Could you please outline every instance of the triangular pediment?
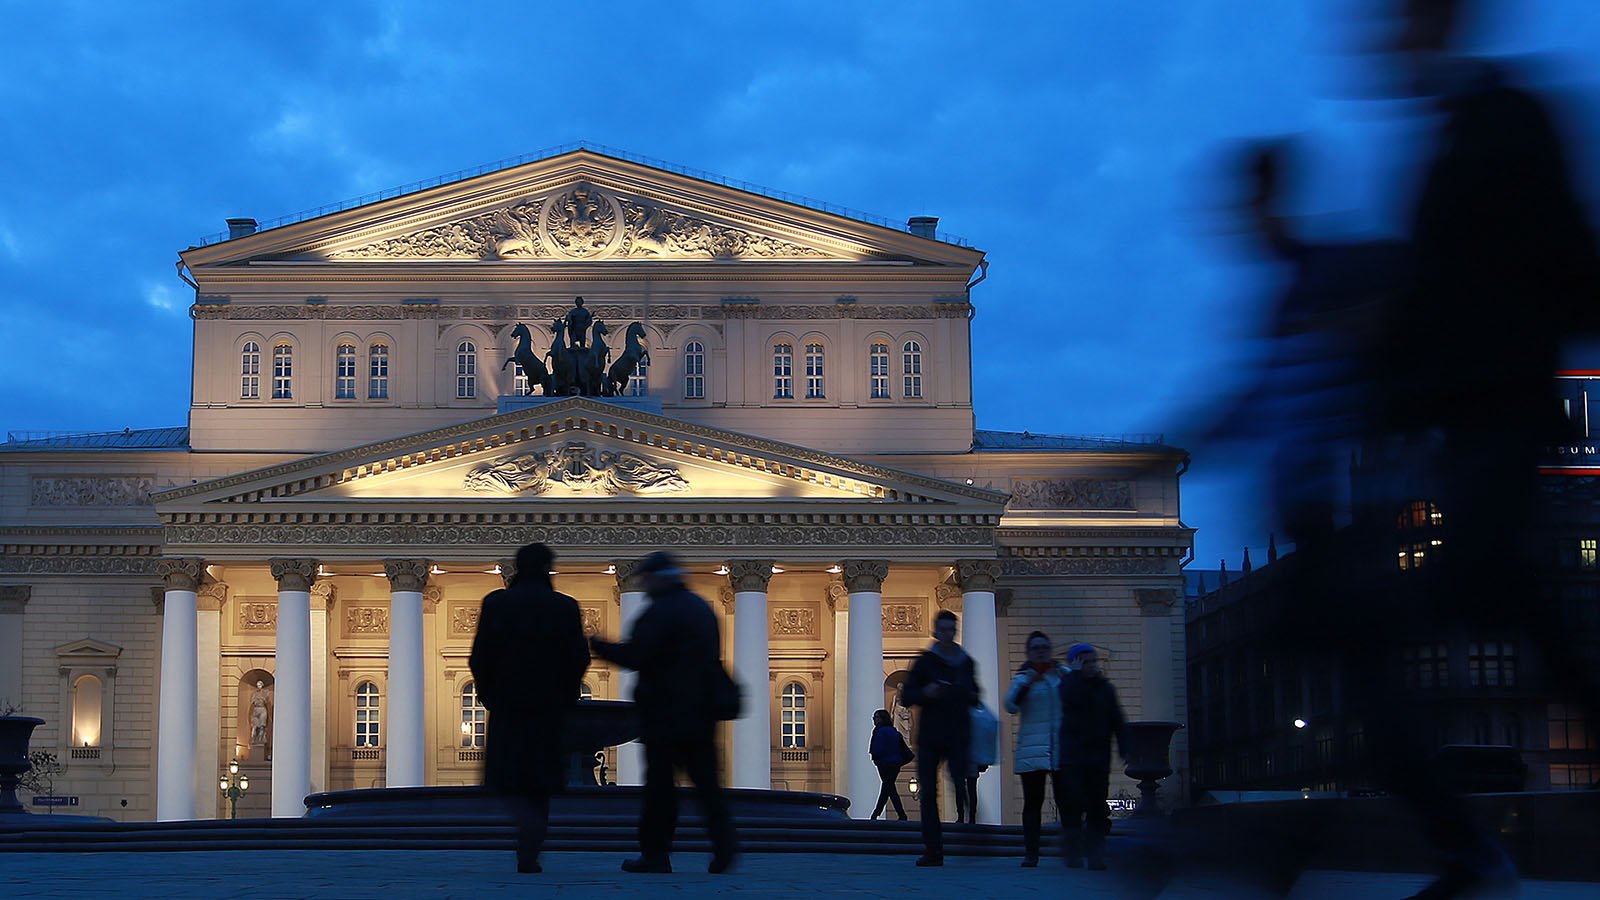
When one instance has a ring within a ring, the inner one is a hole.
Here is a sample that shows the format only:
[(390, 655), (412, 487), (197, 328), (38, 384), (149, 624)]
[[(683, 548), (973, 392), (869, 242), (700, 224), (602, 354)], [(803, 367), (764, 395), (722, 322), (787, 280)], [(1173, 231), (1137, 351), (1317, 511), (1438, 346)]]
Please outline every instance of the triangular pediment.
[(891, 261), (972, 267), (983, 255), (977, 251), (729, 186), (581, 149), (272, 229), (183, 253), (190, 268), (246, 262), (407, 263), (484, 263), (517, 264), (744, 261), (793, 263)]
[(110, 661), (119, 657), (122, 651), (121, 647), (91, 638), (84, 637), (55, 647), (54, 652), (57, 657), (68, 657), (83, 661), (101, 660)]
[(999, 514), (1008, 495), (742, 434), (711, 428), (592, 399), (569, 398), (467, 423), (160, 492), (153, 497), (160, 512), (217, 507), (226, 504), (303, 504), (306, 509), (363, 502), (372, 508), (449, 501), (452, 509), (524, 508), (531, 504), (589, 510), (605, 503), (616, 509), (704, 508), (708, 504), (767, 509), (783, 504), (873, 508), (902, 504), (926, 511), (929, 504), (943, 504), (956, 513)]

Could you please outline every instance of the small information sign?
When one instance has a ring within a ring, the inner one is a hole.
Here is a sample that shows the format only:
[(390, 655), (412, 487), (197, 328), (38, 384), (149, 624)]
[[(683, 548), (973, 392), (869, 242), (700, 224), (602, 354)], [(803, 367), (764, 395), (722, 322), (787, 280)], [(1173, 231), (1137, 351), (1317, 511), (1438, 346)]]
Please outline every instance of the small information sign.
[(36, 796), (32, 798), (32, 805), (42, 807), (74, 806), (78, 806), (80, 798), (77, 796)]

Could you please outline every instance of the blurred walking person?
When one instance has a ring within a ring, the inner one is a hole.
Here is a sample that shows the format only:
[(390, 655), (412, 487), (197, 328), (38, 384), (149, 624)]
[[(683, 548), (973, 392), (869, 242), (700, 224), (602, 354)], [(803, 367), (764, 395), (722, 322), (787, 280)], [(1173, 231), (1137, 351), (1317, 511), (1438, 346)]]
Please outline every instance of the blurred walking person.
[(1065, 786), (1059, 790), (1065, 863), (1072, 868), (1086, 866), (1092, 870), (1106, 870), (1105, 842), (1110, 830), (1108, 799), (1112, 738), (1116, 737), (1120, 753), (1125, 757), (1129, 745), (1124, 715), (1115, 691), (1100, 669), (1098, 653), (1092, 645), (1079, 643), (1070, 648), (1066, 659), (1071, 669), (1060, 684), (1062, 726), (1060, 732), (1061, 764), (1060, 777)]
[(920, 816), (924, 853), (915, 861), (918, 867), (942, 867), (944, 859), (942, 827), (938, 807), (939, 763), (946, 763), (953, 789), (964, 792), (971, 747), (971, 709), (980, 696), (973, 659), (956, 643), (957, 616), (946, 609), (936, 615), (933, 629), (934, 645), (917, 658), (903, 686), (905, 704), (922, 707), (917, 732), (917, 773), (924, 790), (920, 798)]
[(485, 788), (504, 797), (517, 826), (517, 871), (524, 873), (542, 872), (539, 858), (548, 828), (550, 796), (566, 784), (567, 756), (562, 747), (566, 719), (578, 702), (582, 676), (590, 662), (576, 599), (554, 591), (550, 575), (555, 554), (542, 543), (521, 547), (516, 556), (516, 571), (508, 588), (490, 593), (484, 600), (469, 659), (478, 697), (488, 711), (484, 779)]
[(639, 834), (641, 856), (623, 862), (622, 870), (635, 873), (671, 873), (670, 857), (678, 820), (676, 771), (682, 768), (693, 784), (714, 852), (708, 871), (717, 875), (731, 868), (739, 851), (728, 803), (720, 782), (715, 730), (719, 718), (728, 714), (718, 709), (727, 678), (721, 662), (719, 626), (708, 603), (685, 586), (681, 567), (672, 555), (662, 550), (643, 558), (638, 567), (651, 602), (635, 622), (631, 637), (620, 644), (593, 638), (589, 644), (598, 656), (639, 672), (634, 694), (645, 751), (646, 771)]

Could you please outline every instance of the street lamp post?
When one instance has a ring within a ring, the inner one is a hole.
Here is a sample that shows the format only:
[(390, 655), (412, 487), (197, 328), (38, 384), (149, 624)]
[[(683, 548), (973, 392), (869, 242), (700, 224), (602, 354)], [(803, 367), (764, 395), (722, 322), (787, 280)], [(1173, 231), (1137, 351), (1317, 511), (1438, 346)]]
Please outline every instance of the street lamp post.
[(219, 788), (222, 795), (227, 798), (230, 804), (230, 819), (237, 819), (237, 802), (249, 789), (248, 775), (241, 774), (238, 760), (234, 759), (229, 763), (226, 775), (219, 780)]

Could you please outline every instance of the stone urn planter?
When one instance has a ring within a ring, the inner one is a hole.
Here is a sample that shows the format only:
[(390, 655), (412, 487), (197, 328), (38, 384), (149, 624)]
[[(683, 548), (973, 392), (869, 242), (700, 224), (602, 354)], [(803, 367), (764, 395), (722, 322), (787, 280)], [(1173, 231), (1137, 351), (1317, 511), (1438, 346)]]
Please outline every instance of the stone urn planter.
[(22, 775), (32, 767), (29, 758), (29, 746), (33, 730), (44, 723), (43, 719), (27, 716), (8, 715), (0, 717), (0, 815), (28, 812), (17, 797), (16, 791)]
[(1174, 773), (1170, 763), (1170, 743), (1174, 732), (1183, 727), (1182, 723), (1161, 721), (1127, 722), (1129, 745), (1123, 749), (1126, 760), (1125, 773), (1138, 781), (1140, 797), (1134, 814), (1141, 816), (1153, 816), (1161, 813), (1158, 797), (1159, 781)]

